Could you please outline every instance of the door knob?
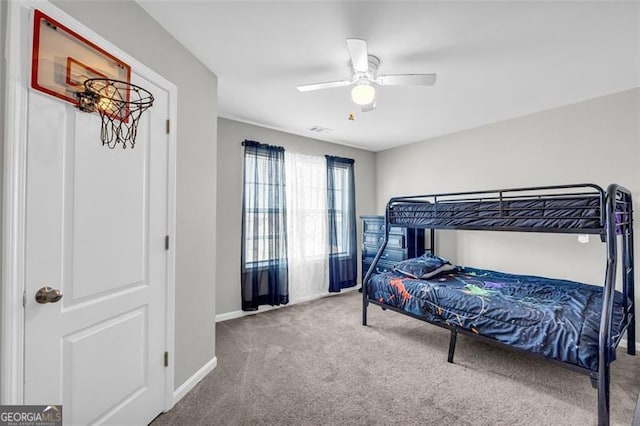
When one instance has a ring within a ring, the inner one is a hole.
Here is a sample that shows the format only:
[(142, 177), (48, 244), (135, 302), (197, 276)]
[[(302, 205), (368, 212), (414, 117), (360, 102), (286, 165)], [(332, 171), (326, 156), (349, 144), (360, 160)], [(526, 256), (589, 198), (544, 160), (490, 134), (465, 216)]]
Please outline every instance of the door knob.
[(61, 291), (48, 286), (46, 286), (41, 288), (36, 292), (35, 297), (36, 302), (40, 304), (55, 303), (62, 299), (63, 295)]

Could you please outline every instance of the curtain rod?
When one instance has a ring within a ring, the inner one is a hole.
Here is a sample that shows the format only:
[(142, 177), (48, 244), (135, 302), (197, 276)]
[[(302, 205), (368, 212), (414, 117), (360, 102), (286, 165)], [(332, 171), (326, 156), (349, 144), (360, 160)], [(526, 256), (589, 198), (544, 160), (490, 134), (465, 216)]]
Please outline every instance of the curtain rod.
[(341, 157), (328, 155), (325, 155), (325, 158), (329, 160), (329, 159), (334, 161), (339, 162), (350, 164), (354, 164), (355, 162), (355, 160), (350, 158)]
[(243, 146), (252, 146), (267, 149), (280, 150), (285, 151), (284, 147), (266, 144), (261, 143), (257, 141), (251, 140), (246, 140), (246, 139), (240, 144)]
[[(241, 142), (241, 146), (251, 146), (263, 148), (267, 149), (280, 150), (284, 151), (285, 149), (284, 147), (272, 145), (261, 143), (257, 141), (245, 139), (245, 140)], [(325, 155), (325, 158), (330, 159), (334, 161), (339, 162), (350, 164), (354, 164), (355, 160), (354, 159), (336, 156), (329, 155)]]

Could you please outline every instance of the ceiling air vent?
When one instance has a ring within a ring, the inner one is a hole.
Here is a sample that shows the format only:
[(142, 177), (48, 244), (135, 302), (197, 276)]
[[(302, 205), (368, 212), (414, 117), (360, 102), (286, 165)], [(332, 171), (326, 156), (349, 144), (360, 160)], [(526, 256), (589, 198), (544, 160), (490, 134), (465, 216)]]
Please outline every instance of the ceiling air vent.
[(327, 134), (331, 132), (333, 130), (319, 126), (314, 126), (310, 128), (309, 131), (316, 133)]

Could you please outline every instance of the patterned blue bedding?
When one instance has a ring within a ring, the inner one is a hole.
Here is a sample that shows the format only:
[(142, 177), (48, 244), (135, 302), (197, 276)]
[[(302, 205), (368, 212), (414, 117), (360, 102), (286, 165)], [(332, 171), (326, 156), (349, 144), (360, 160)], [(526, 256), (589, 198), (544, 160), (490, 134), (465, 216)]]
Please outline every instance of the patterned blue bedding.
[[(454, 325), (514, 347), (592, 370), (598, 371), (598, 334), (602, 303), (602, 287), (555, 279), (511, 274), (457, 266), (453, 271), (441, 274), (428, 280), (412, 279), (396, 273), (373, 274), (366, 290), (369, 298), (417, 315), (430, 321)], [(615, 341), (623, 328), (623, 295), (616, 291), (614, 302), (612, 332)]]

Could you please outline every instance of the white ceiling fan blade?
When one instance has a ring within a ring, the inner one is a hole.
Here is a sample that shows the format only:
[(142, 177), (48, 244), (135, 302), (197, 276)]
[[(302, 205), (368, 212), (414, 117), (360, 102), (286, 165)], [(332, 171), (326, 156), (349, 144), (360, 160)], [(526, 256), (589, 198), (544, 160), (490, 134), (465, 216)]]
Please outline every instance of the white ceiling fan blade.
[(298, 86), (297, 85), (297, 89), (301, 92), (305, 92), (323, 89), (330, 88), (338, 87), (342, 87), (350, 85), (353, 82), (349, 80), (343, 80), (341, 81), (337, 81), (317, 83)]
[(436, 83), (436, 74), (399, 74), (397, 75), (383, 75), (377, 77), (376, 82), (380, 85), (386, 86), (391, 85), (422, 86), (430, 86)]
[(369, 104), (365, 105), (362, 106), (361, 109), (362, 112), (367, 112), (372, 111), (376, 108), (376, 104), (375, 100)]
[(346, 40), (351, 60), (352, 65), (355, 72), (367, 72), (369, 67), (368, 60), (367, 45), (366, 40), (353, 38), (350, 38)]

